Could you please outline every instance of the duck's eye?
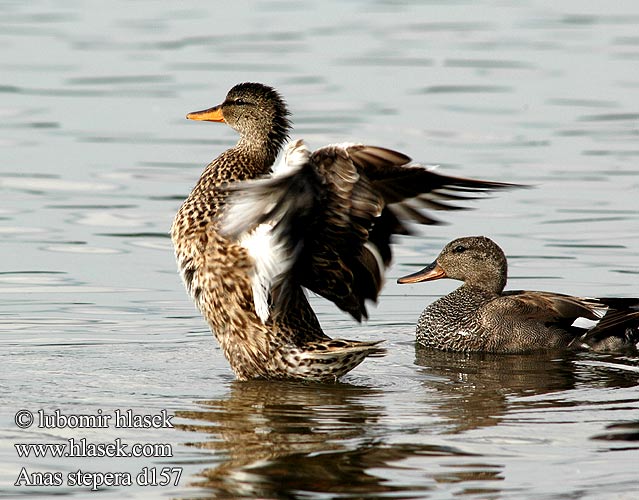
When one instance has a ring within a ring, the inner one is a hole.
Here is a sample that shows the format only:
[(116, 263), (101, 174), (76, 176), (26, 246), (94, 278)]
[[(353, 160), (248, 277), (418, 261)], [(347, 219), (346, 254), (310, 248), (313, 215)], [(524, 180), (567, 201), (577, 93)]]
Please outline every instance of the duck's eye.
[(238, 98), (233, 101), (235, 105), (244, 105), (248, 103), (243, 99), (241, 98)]
[(466, 249), (467, 248), (462, 245), (458, 245), (454, 247), (452, 251), (456, 254), (463, 253)]

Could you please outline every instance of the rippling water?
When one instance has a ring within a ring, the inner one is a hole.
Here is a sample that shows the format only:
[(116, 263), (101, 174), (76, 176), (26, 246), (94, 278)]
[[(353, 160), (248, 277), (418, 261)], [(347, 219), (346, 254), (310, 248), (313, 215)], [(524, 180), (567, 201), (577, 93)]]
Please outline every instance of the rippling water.
[[(144, 467), (183, 467), (178, 486), (117, 486), (103, 490), (101, 497), (417, 498), (634, 498), (639, 488), (636, 471), (639, 412), (639, 358), (583, 353), (560, 356), (465, 356), (416, 349), (413, 326), (423, 306), (456, 285), (449, 282), (397, 287), (394, 280), (432, 259), (449, 239), (467, 234), (486, 234), (500, 243), (511, 258), (511, 286), (598, 296), (638, 296), (639, 82), (639, 6), (634, 2), (420, 2), (414, 1), (286, 2), (48, 2), (0, 2), (1, 221), (0, 318), (0, 475), (2, 496), (88, 495), (87, 487), (13, 487), (20, 471), (140, 471)], [(360, 327), (320, 299), (311, 299), (328, 334), (359, 339), (387, 338), (388, 357), (368, 360), (336, 385), (236, 382), (206, 326), (189, 301), (176, 274), (168, 232), (172, 217), (206, 163), (236, 140), (233, 131), (220, 125), (186, 122), (185, 113), (218, 103), (233, 84), (249, 80), (273, 84), (288, 98), (298, 136), (315, 146), (347, 139), (385, 145), (454, 174), (525, 183), (536, 187), (475, 202), (475, 211), (440, 214), (447, 225), (426, 228), (416, 237), (400, 239), (383, 297), (366, 325)], [(12, 421), (17, 410), (92, 414), (132, 408), (136, 414), (175, 413), (173, 429), (19, 429)], [(172, 458), (19, 458), (13, 444), (81, 439), (171, 444)]]

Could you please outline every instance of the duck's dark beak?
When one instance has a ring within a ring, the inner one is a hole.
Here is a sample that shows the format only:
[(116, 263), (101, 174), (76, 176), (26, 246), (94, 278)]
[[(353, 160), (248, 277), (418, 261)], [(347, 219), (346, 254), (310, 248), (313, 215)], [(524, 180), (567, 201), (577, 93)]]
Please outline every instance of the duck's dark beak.
[(400, 278), (396, 281), (400, 284), (416, 283), (424, 281), (437, 280), (437, 279), (446, 278), (447, 276), (443, 268), (435, 261), (427, 266), (423, 269), (415, 273)]
[(224, 122), (221, 104), (208, 109), (200, 111), (192, 112), (187, 114), (186, 118), (191, 120), (206, 121), (220, 122)]

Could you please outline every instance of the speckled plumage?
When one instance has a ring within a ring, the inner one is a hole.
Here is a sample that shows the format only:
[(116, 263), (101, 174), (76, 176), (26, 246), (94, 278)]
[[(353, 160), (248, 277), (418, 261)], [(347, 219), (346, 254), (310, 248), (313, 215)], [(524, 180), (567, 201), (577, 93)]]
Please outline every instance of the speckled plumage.
[[(222, 105), (187, 115), (192, 119), (225, 122), (241, 134), (238, 143), (210, 163), (175, 217), (171, 231), (178, 267), (187, 289), (215, 335), (237, 378), (296, 378), (314, 380), (335, 380), (359, 364), (365, 357), (384, 354), (378, 341), (366, 342), (332, 339), (324, 334), (304, 292), (305, 287), (331, 300), (358, 320), (366, 316), (365, 300), (376, 300), (382, 285), (383, 272), (391, 257), (390, 244), (391, 234), (406, 231), (397, 214), (426, 224), (434, 221), (408, 205), (409, 197), (419, 206), (454, 208), (435, 199), (463, 200), (462, 191), (479, 192), (508, 185), (443, 176), (416, 165), (406, 165), (411, 160), (401, 153), (364, 145), (336, 145), (309, 152), (300, 140), (288, 147), (284, 166), (271, 176), (271, 168), (291, 129), (285, 103), (276, 91), (258, 83), (243, 83), (231, 89)], [(287, 258), (275, 263), (264, 253), (275, 249)]]
[(227, 184), (261, 176), (269, 173), (277, 155), (287, 137), (289, 126), (285, 104), (275, 91), (258, 84), (242, 84), (231, 89), (225, 101), (229, 108), (235, 99), (253, 99), (258, 114), (238, 125), (242, 137), (236, 146), (224, 152), (209, 164), (175, 217), (171, 233), (179, 269), (188, 291), (210, 326), (238, 379), (291, 377), (309, 379), (336, 379), (357, 365), (368, 355), (382, 353), (376, 342), (334, 342), (324, 334), (302, 290), (296, 290), (290, 310), (279, 316), (277, 322), (270, 320), (263, 324), (255, 314), (250, 279), (253, 263), (245, 248), (219, 234), (219, 218), (225, 206)]
[[(507, 262), (503, 250), (487, 237), (466, 237), (454, 240), (445, 247), (435, 261), (421, 271), (399, 279), (399, 283), (411, 283), (443, 278), (450, 278), (465, 281), (462, 286), (426, 307), (419, 318), (416, 330), (417, 341), (424, 346), (445, 350), (476, 352), (514, 353), (570, 347), (589, 348), (600, 350), (632, 349), (639, 340), (639, 299), (601, 298), (583, 298), (549, 292), (529, 291), (504, 291), (507, 278)], [(580, 318), (587, 320), (588, 326), (574, 323)]]

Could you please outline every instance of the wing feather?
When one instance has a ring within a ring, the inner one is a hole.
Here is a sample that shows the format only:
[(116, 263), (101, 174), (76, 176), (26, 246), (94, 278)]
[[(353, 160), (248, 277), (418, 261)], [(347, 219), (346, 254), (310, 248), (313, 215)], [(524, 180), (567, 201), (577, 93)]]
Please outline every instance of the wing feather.
[(591, 320), (599, 320), (605, 313), (607, 306), (596, 299), (583, 298), (551, 292), (531, 291), (515, 291), (504, 292), (501, 300), (517, 311), (520, 316), (561, 325), (571, 325), (577, 318), (585, 318)]
[(427, 224), (439, 223), (426, 210), (454, 210), (465, 208), (454, 203), (470, 200), (487, 191), (509, 188), (515, 185), (440, 175), (420, 165), (412, 164), (408, 156), (389, 149), (359, 144), (341, 144), (326, 146), (311, 153), (301, 140), (289, 144), (284, 157), (284, 165), (271, 176), (261, 179), (235, 183), (228, 188), (227, 204), (222, 221), (222, 230), (227, 237), (237, 239), (266, 223), (271, 229), (273, 241), (269, 244), (290, 256), (284, 265), (270, 267), (279, 270), (279, 274), (258, 282), (271, 284), (270, 292), (271, 312), (284, 311), (298, 287), (304, 287), (332, 301), (359, 321), (367, 316), (366, 300), (376, 301), (383, 284), (384, 271), (391, 261), (391, 243), (393, 234), (411, 234), (405, 221)]

